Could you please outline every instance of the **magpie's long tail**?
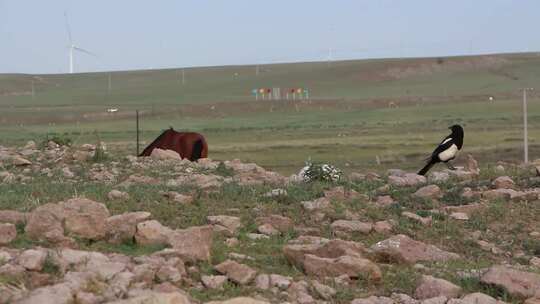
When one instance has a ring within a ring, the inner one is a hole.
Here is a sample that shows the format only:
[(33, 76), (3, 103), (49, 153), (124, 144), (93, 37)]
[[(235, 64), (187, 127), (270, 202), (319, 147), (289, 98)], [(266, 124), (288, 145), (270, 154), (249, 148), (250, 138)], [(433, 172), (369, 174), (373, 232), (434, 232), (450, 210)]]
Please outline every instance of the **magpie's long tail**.
[(432, 159), (417, 173), (420, 175), (425, 175), (436, 162)]

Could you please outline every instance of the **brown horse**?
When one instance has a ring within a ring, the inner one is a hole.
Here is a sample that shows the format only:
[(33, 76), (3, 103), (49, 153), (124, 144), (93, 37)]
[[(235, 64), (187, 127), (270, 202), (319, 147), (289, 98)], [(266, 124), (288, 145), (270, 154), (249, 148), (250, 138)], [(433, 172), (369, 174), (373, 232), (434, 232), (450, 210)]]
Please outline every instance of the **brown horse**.
[(208, 154), (208, 147), (205, 139), (201, 134), (193, 132), (176, 132), (172, 127), (165, 131), (149, 145), (147, 146), (139, 156), (150, 156), (154, 148), (173, 150), (177, 152), (183, 159), (186, 158), (192, 161), (196, 161), (201, 158), (207, 158)]

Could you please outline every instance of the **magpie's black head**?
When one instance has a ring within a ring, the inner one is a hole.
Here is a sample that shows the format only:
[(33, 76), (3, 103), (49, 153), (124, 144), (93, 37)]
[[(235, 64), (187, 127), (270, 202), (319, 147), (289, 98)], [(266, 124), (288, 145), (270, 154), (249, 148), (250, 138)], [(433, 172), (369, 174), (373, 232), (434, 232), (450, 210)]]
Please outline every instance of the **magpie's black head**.
[(448, 128), (454, 133), (463, 133), (463, 128), (459, 125), (455, 124), (457, 125), (453, 125), (450, 127)]

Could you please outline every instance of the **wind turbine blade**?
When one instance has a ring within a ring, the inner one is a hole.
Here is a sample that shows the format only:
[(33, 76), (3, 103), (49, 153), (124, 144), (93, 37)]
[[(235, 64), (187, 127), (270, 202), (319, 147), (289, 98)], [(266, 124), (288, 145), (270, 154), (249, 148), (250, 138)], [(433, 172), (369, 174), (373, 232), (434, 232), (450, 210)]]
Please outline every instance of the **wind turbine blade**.
[(68, 33), (68, 37), (70, 45), (70, 46), (73, 45), (72, 37), (70, 28), (68, 20), (67, 12), (64, 12), (65, 21), (67, 33)]
[(73, 46), (73, 49), (83, 53), (85, 53), (94, 57), (98, 58), (100, 57), (96, 54), (87, 50), (83, 49), (79, 47)]

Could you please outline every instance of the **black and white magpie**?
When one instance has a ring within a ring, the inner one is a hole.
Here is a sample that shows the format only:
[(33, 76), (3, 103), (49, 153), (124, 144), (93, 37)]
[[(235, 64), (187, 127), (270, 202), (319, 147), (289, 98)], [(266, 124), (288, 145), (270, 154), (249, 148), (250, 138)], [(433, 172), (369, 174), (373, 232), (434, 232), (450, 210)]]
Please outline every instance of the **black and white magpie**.
[(443, 140), (432, 153), (428, 160), (427, 164), (417, 173), (420, 175), (425, 175), (430, 168), (437, 163), (442, 162), (446, 164), (449, 169), (454, 170), (456, 169), (448, 162), (455, 158), (458, 151), (462, 149), (463, 143), (464, 133), (463, 128), (459, 125), (454, 125), (448, 128), (453, 132), (443, 139)]

